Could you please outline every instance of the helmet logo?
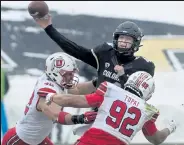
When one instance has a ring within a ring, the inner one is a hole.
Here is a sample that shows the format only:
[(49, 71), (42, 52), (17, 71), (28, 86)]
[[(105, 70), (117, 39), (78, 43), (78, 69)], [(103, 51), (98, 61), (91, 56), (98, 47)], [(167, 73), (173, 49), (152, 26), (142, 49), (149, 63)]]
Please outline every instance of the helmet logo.
[(142, 86), (145, 90), (146, 89), (150, 86), (145, 82), (143, 82)]
[(60, 68), (64, 66), (65, 65), (65, 61), (62, 59), (56, 59), (54, 65), (56, 66), (54, 67)]

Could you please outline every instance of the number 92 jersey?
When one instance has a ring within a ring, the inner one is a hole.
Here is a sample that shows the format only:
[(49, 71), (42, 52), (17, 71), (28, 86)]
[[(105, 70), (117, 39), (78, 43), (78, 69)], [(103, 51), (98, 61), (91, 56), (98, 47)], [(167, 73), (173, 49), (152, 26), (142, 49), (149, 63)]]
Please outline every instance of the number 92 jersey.
[(144, 101), (144, 100), (133, 94), (116, 86), (113, 84), (107, 82), (103, 82), (99, 87), (96, 92), (97, 93), (104, 96), (104, 99), (100, 107), (99, 106), (98, 114), (95, 121), (92, 126), (94, 128), (100, 129), (116, 137), (122, 141), (128, 144), (130, 143), (130, 142), (136, 134), (137, 132), (141, 130), (145, 122), (146, 122), (151, 119), (154, 114), (158, 112), (158, 110), (153, 106), (149, 107), (151, 106)]

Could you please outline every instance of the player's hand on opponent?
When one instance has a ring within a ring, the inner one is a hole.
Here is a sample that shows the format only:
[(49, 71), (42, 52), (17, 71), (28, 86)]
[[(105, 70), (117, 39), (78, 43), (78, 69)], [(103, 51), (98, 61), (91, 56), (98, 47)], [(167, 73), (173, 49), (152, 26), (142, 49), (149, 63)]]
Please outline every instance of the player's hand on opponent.
[(40, 28), (41, 27), (44, 29), (48, 26), (52, 24), (52, 18), (50, 14), (45, 15), (43, 18), (34, 18), (34, 19), (39, 26), (40, 24)]
[(96, 120), (97, 112), (92, 111), (88, 111), (88, 112), (83, 113), (85, 114), (80, 115), (81, 119), (82, 119), (84, 124), (89, 124), (93, 122), (94, 122), (95, 118)]
[(49, 105), (52, 103), (53, 99), (52, 96), (53, 98), (54, 93), (49, 93), (46, 97), (45, 102), (48, 106)]
[(115, 72), (117, 72), (117, 75), (120, 76), (121, 76), (125, 73), (124, 70), (123, 66), (119, 65), (116, 65), (114, 68)]
[(176, 129), (178, 125), (175, 120), (171, 119), (172, 120), (168, 120), (167, 123), (166, 128), (168, 128), (170, 132), (170, 134), (174, 132), (175, 132)]

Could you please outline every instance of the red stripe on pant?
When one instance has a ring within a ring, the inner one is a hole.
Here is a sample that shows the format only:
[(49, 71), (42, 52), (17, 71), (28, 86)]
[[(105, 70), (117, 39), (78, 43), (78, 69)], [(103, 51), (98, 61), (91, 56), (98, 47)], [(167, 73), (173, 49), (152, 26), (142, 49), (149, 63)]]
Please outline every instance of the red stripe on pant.
[(12, 145), (19, 141), (19, 137), (16, 135), (13, 136), (8, 140), (7, 145)]
[[(26, 143), (20, 139), (16, 133), (16, 131), (15, 127), (10, 129), (9, 129), (5, 135), (4, 136), (2, 140), (2, 145), (30, 145)], [(54, 145), (51, 140), (47, 137), (38, 145)]]
[(10, 129), (9, 129), (4, 136), (2, 141), (2, 145), (29, 145), (27, 144), (21, 140), (18, 136), (16, 132), (15, 127)]
[(9, 129), (5, 135), (4, 136), (2, 140), (2, 145), (28, 145), (28, 144), (24, 142), (20, 139), (16, 133), (16, 131), (15, 127), (10, 129)]

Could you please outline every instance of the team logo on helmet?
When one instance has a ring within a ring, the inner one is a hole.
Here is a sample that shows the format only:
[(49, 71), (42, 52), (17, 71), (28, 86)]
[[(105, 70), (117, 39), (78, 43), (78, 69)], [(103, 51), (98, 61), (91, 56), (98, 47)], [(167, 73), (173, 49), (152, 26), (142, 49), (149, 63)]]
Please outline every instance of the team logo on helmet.
[(64, 66), (65, 64), (65, 63), (64, 59), (58, 58), (60, 59), (56, 59), (54, 63), (54, 66), (58, 68), (60, 68)]

